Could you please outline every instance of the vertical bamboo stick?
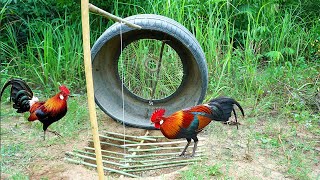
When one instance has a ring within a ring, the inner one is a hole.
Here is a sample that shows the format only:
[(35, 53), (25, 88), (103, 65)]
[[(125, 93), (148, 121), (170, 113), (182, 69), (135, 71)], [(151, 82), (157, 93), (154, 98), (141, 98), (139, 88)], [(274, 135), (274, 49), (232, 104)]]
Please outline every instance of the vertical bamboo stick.
[(99, 178), (99, 180), (103, 180), (104, 178), (104, 174), (102, 160), (101, 148), (100, 143), (98, 130), (98, 126), (96, 116), (94, 97), (93, 81), (92, 74), (91, 54), (90, 51), (90, 37), (89, 16), (89, 0), (81, 0), (82, 29), (83, 39), (83, 40), (84, 62), (86, 79), (87, 91), (88, 102), (89, 114), (91, 125), (95, 150), (96, 158), (97, 169)]

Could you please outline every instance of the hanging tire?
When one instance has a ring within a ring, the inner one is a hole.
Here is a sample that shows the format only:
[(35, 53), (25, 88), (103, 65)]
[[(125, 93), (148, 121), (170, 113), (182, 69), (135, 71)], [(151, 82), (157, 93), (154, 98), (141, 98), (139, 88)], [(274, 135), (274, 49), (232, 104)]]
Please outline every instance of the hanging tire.
[[(167, 110), (167, 115), (187, 107), (193, 106), (202, 102), (206, 93), (208, 81), (208, 72), (204, 52), (194, 36), (183, 26), (177, 22), (164, 16), (149, 14), (129, 16), (126, 20), (142, 27), (140, 30), (130, 28), (119, 23), (115, 23), (102, 34), (95, 43), (91, 50), (93, 69), (93, 75), (95, 95), (95, 100), (98, 106), (107, 114), (114, 119), (129, 126), (147, 129), (154, 129), (154, 127), (150, 122), (150, 117), (154, 109), (161, 107)], [(123, 102), (124, 104), (124, 115), (123, 112)], [(121, 46), (121, 37), (122, 39), (122, 49)], [(122, 34), (120, 37), (120, 30)]]

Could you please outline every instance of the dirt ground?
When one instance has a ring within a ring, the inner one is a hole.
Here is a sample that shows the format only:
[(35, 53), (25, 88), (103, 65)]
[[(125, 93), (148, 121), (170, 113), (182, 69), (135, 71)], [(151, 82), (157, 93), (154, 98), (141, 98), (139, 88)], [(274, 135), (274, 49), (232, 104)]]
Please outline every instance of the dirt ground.
[[(231, 162), (227, 165), (222, 165), (221, 170), (223, 174), (234, 179), (292, 179), (285, 175), (283, 166), (279, 165), (268, 156), (262, 153), (263, 149), (254, 149), (248, 150), (246, 144), (245, 131), (239, 133), (236, 141), (234, 138), (217, 140), (213, 137), (209, 137), (206, 131), (200, 134), (199, 136), (204, 137), (205, 150), (208, 160), (203, 161), (205, 166), (215, 165), (219, 162)], [(79, 133), (79, 138), (76, 140), (69, 139), (68, 143), (56, 145), (57, 144), (48, 144), (48, 146), (42, 147), (35, 150), (33, 159), (29, 165), (23, 170), (29, 177), (31, 179), (69, 180), (73, 179), (80, 180), (97, 179), (98, 177), (95, 169), (86, 167), (82, 165), (73, 164), (64, 160), (66, 152), (76, 149), (81, 149), (88, 145), (88, 141), (92, 139), (91, 132), (88, 130)], [(149, 173), (149, 177), (143, 177), (138, 179), (181, 179), (181, 172), (188, 170), (190, 166), (179, 168), (174, 168), (163, 170), (157, 170), (155, 174)], [(109, 131), (122, 133), (124, 130), (122, 125), (114, 121), (105, 115), (99, 115), (100, 123), (99, 127), (100, 132), (105, 131)], [(125, 129), (125, 133), (131, 135), (144, 135), (146, 130), (127, 127)], [(132, 179), (127, 177), (111, 174), (107, 174), (108, 179)], [(224, 129), (226, 135), (232, 135), (234, 128), (229, 127)], [(21, 127), (27, 132), (30, 128), (28, 124), (20, 123)], [(11, 128), (12, 124), (5, 124), (1, 123), (1, 128)], [(1, 179), (8, 179), (9, 175), (1, 172)], [(314, 173), (316, 174), (320, 174), (320, 168), (318, 164)], [(151, 131), (151, 134), (161, 135), (159, 131)], [(245, 127), (245, 123), (241, 125)], [(222, 127), (218, 126), (218, 128), (224, 128)], [(212, 127), (207, 129), (211, 130)]]

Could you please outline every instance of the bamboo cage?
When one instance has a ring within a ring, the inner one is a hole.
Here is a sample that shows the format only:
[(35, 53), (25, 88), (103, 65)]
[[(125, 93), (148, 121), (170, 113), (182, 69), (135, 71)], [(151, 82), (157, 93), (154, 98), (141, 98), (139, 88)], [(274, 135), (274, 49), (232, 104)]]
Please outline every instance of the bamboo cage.
[[(198, 149), (194, 158), (180, 157), (179, 155), (185, 146), (187, 141), (184, 139), (168, 141), (164, 136), (149, 136), (146, 130), (146, 134), (141, 136), (126, 135), (112, 132), (105, 132), (99, 135), (100, 138), (103, 168), (107, 172), (113, 173), (130, 177), (143, 177), (149, 171), (160, 169), (167, 169), (167, 173), (171, 170), (198, 162), (205, 158), (203, 148), (203, 144), (199, 141)], [(96, 159), (93, 146), (93, 141), (89, 140), (88, 142), (88, 146), (84, 147), (83, 150), (75, 149), (69, 152), (66, 152), (66, 161), (94, 168), (97, 167), (95, 163)], [(192, 152), (193, 145), (192, 143), (187, 150)], [(199, 138), (199, 140), (203, 140), (203, 138)], [(192, 154), (189, 151), (188, 155)]]

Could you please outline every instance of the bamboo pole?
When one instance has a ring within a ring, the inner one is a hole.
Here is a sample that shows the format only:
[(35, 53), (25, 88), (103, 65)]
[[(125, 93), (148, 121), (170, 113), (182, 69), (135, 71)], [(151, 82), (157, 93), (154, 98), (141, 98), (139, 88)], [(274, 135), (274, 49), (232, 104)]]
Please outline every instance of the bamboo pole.
[[(132, 152), (150, 152), (154, 151), (167, 150), (173, 150), (178, 149), (178, 150), (182, 149), (181, 150), (185, 148), (185, 146), (180, 146), (178, 147), (159, 147), (147, 149), (139, 149), (131, 148), (127, 151)], [(203, 146), (204, 145), (199, 145), (197, 146), (198, 148)], [(189, 146), (188, 149), (193, 148), (192, 146)]]
[[(123, 146), (124, 145), (118, 145), (113, 143), (105, 142), (101, 141), (103, 142), (100, 142), (100, 144), (104, 144), (107, 145), (112, 146), (123, 149), (128, 148)], [(89, 142), (94, 142), (91, 140), (89, 140)]]
[[(77, 153), (73, 152), (66, 152), (66, 154), (70, 155), (75, 157), (88, 159), (93, 160), (97, 159), (96, 158), (82, 154)], [(109, 164), (122, 167), (126, 167), (124, 166), (126, 165), (118, 163), (110, 161), (104, 160), (101, 161), (104, 163)]]
[(105, 133), (110, 134), (108, 135), (122, 136), (123, 137), (124, 136), (125, 137), (137, 139), (142, 139), (152, 141), (158, 141), (156, 139), (152, 138), (150, 138), (142, 136), (136, 136), (126, 135), (118, 133), (110, 132), (105, 131)]
[(131, 23), (123, 19), (116, 16), (101, 9), (91, 4), (89, 4), (89, 7), (90, 11), (96, 13), (105, 17), (109, 19), (111, 19), (118, 22), (123, 23), (132, 28), (139, 29), (143, 28), (142, 27), (138, 25)]
[[(102, 155), (102, 158), (112, 159), (121, 161), (123, 158), (115, 157), (114, 156)], [(83, 154), (94, 155), (96, 154), (91, 152), (79, 150), (76, 149), (72, 151), (76, 152), (81, 153)]]
[(156, 166), (154, 167), (159, 166), (161, 166), (159, 165), (163, 166), (171, 164), (189, 163), (193, 163), (194, 162), (202, 160), (199, 158), (197, 159), (187, 159), (172, 161), (162, 162), (150, 164), (137, 165), (125, 166), (120, 167), (120, 169), (125, 169), (142, 168), (151, 167)]
[(103, 180), (104, 179), (104, 175), (101, 150), (100, 142), (99, 138), (98, 127), (95, 108), (94, 95), (93, 83), (92, 72), (91, 56), (90, 47), (90, 37), (89, 16), (89, 0), (81, 0), (82, 29), (83, 41), (83, 48), (84, 58), (85, 72), (86, 78), (87, 92), (88, 104), (89, 114), (91, 125), (94, 143), (96, 158), (97, 169), (99, 178), (99, 180)]
[[(123, 156), (128, 155), (123, 153), (111, 151), (105, 150), (100, 150), (103, 152), (112, 154), (121, 155)], [(90, 150), (94, 150), (94, 148), (90, 147), (85, 147), (85, 149)]]
[(154, 145), (164, 145), (175, 144), (186, 143), (186, 141), (174, 141), (170, 142), (166, 142), (152, 143), (146, 143), (132, 144), (128, 144), (122, 145), (120, 146), (125, 147), (140, 146), (145, 146), (149, 145), (147, 146)]
[[(93, 164), (78, 160), (76, 160), (69, 158), (65, 158), (65, 160), (73, 163), (85, 165), (91, 167), (97, 168), (97, 165)], [(138, 178), (139, 176), (125, 172), (118, 170), (117, 170), (110, 168), (103, 167), (103, 169), (109, 171), (109, 172), (113, 172), (129, 176), (129, 177), (133, 177)]]
[(130, 143), (136, 144), (140, 142), (130, 140), (117, 138), (115, 137), (105, 136), (100, 134), (99, 136), (103, 138), (112, 140), (116, 141), (120, 141)]
[[(150, 154), (134, 155), (128, 155), (124, 157), (126, 158), (141, 158), (150, 157), (163, 156), (167, 156), (178, 155), (182, 153), (180, 152), (173, 152), (171, 153), (164, 153), (154, 154)], [(202, 150), (200, 151), (196, 151), (197, 155), (196, 153), (197, 156), (199, 152), (200, 153), (205, 152)]]
[(181, 166), (185, 166), (190, 164), (188, 161), (187, 163), (173, 164), (160, 166), (152, 167), (145, 168), (133, 169), (127, 169), (123, 171), (125, 172), (133, 172), (144, 171), (151, 170), (160, 169), (172, 167)]

